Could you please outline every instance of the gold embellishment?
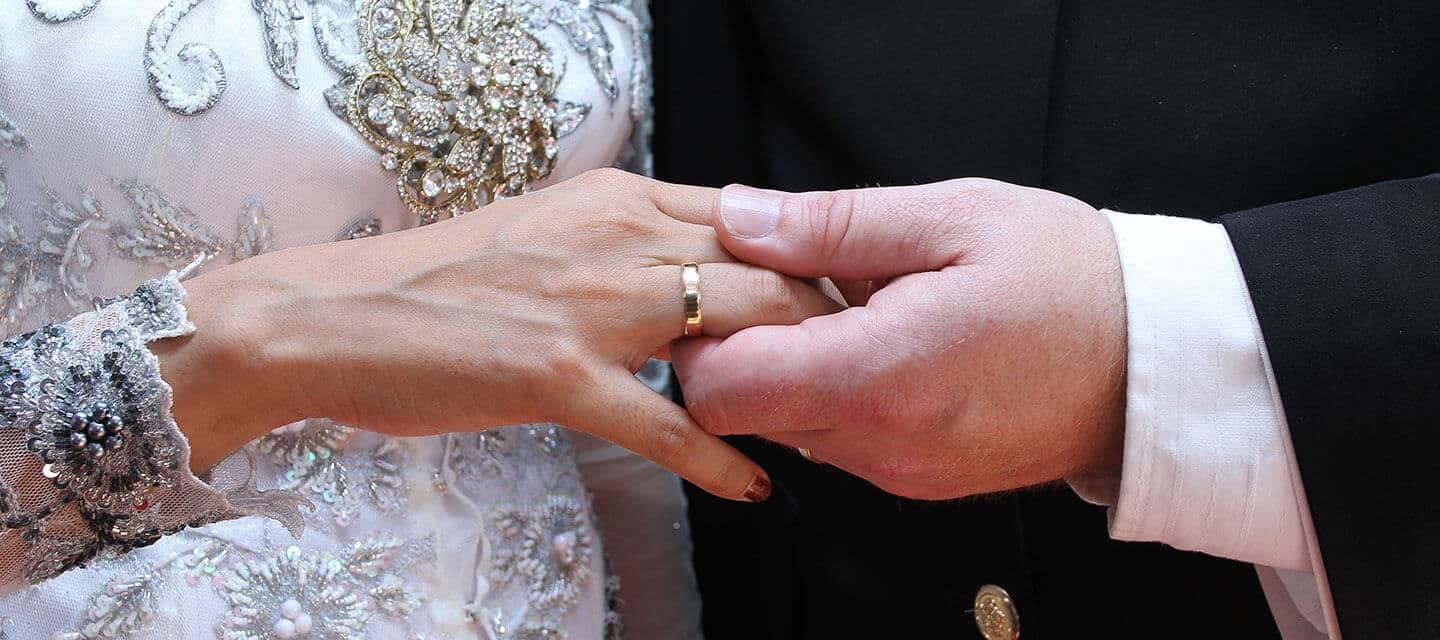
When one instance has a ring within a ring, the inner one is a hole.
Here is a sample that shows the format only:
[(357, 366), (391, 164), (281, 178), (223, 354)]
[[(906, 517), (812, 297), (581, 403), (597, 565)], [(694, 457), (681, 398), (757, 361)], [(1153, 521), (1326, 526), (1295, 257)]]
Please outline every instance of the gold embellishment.
[(359, 37), (364, 58), (350, 78), (345, 110), (349, 123), (383, 153), (382, 164), (397, 173), (397, 191), (409, 209), (426, 222), (461, 214), (497, 198), (522, 194), (534, 183), (550, 175), (558, 151), (555, 90), (559, 74), (549, 50), (525, 28), (524, 17), (511, 1), (492, 0), (369, 0), (358, 14)]

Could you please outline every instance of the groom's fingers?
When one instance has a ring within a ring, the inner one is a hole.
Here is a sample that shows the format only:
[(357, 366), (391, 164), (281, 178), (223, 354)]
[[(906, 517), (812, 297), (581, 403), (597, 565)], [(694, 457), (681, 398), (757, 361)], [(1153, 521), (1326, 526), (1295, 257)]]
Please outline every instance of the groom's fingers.
[(715, 436), (706, 433), (693, 421), (685, 410), (652, 390), (627, 372), (618, 371), (597, 381), (598, 388), (586, 390), (575, 397), (565, 420), (567, 425), (610, 441), (655, 462), (714, 495), (739, 501), (760, 501), (769, 498), (771, 484), (767, 474), (754, 462)]
[(706, 431), (717, 435), (750, 434), (842, 428), (895, 408), (872, 403), (865, 395), (869, 378), (895, 368), (903, 351), (883, 348), (864, 328), (866, 309), (852, 308), (835, 314), (809, 319), (792, 326), (760, 326), (744, 329), (723, 340), (710, 338), (675, 342), (671, 348), (672, 361), (685, 394), (687, 407)]
[(970, 220), (1001, 209), (1011, 196), (1010, 187), (986, 180), (966, 179), (914, 186), (799, 193), (764, 190), (741, 185), (726, 186), (715, 199), (713, 224), (726, 249), (742, 260), (803, 277), (827, 276), (847, 280), (874, 280), (939, 269), (957, 262), (970, 242)]

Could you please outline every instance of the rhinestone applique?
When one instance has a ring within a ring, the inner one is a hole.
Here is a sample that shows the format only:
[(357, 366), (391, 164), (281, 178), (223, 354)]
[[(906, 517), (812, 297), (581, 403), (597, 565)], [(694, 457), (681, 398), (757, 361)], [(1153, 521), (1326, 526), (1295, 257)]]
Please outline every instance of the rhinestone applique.
[(558, 78), (554, 60), (543, 44), (523, 27), (513, 5), (496, 0), (371, 0), (358, 14), (359, 36), (365, 59), (343, 83), (349, 89), (344, 108), (350, 124), (384, 154), (381, 164), (397, 173), (397, 193), (409, 209), (427, 222), (472, 210), (494, 198), (522, 194), (530, 183), (548, 177), (557, 153), (554, 93)]
[(564, 56), (557, 56), (535, 34), (553, 22), (563, 26), (576, 50), (586, 54), (600, 84), (613, 99), (617, 92), (609, 42), (594, 12), (599, 4), (584, 0), (551, 2), (546, 5), (510, 0), (367, 0), (356, 17), (364, 60), (329, 96), (356, 130), (382, 153), (382, 166), (397, 173), (396, 190), (407, 207), (426, 223), (470, 211), (494, 199), (522, 194), (552, 171), (558, 151), (558, 137), (575, 129), (591, 107), (558, 101), (553, 93), (564, 70)]

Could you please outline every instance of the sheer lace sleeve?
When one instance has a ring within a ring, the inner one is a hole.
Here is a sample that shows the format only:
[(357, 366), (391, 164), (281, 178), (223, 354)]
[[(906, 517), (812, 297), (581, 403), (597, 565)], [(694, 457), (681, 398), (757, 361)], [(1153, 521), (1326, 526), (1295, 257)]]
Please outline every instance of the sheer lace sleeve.
[(108, 300), (94, 311), (0, 342), (0, 594), (59, 574), (102, 554), (117, 554), (153, 543), (165, 534), (189, 527), (255, 514), (275, 517), (298, 533), (298, 499), (269, 492), (260, 494), (244, 474), (226, 474), (240, 480), (228, 488), (210, 485), (190, 473), (188, 444), (171, 416), (172, 390), (160, 376), (158, 359), (145, 347), (147, 342), (194, 332), (183, 305), (184, 291), (175, 273), (145, 283), (130, 295)]

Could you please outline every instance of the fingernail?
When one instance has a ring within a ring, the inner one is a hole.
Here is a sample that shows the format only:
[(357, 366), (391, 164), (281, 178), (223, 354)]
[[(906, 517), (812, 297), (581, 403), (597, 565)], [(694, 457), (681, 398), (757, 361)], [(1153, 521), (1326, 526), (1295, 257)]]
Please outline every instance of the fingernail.
[(778, 192), (758, 189), (742, 185), (730, 185), (721, 190), (720, 197), (720, 217), (728, 233), (736, 238), (751, 239), (762, 238), (769, 235), (776, 229), (783, 195)]
[(770, 480), (765, 475), (756, 475), (744, 491), (743, 496), (746, 500), (753, 502), (759, 502), (767, 500), (770, 496), (772, 492), (772, 486)]

